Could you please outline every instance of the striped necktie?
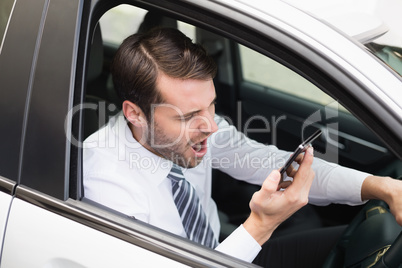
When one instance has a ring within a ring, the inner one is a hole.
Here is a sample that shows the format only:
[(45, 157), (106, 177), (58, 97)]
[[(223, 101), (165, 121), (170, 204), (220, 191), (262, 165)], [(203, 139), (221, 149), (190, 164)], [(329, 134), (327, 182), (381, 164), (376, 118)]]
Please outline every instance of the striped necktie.
[(174, 164), (170, 172), (167, 177), (171, 180), (173, 198), (181, 218), (183, 226), (189, 239), (198, 243), (202, 244), (211, 248), (215, 248), (218, 244), (216, 239), (215, 239), (213, 231), (207, 219), (195, 190), (184, 177), (180, 167)]

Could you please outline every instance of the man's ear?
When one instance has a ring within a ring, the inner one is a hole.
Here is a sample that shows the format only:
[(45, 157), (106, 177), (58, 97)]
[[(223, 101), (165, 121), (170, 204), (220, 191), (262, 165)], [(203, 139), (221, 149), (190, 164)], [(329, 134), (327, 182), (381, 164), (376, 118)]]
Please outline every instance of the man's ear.
[(146, 125), (147, 123), (146, 118), (144, 114), (139, 106), (127, 100), (123, 102), (122, 107), (123, 112), (127, 120), (135, 126), (138, 127), (142, 127)]

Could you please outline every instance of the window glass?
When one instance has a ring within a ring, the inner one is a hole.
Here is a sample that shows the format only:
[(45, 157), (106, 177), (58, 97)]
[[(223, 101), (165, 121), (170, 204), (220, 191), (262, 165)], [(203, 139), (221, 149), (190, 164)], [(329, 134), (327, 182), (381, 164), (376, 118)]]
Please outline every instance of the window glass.
[(13, 0), (1, 0), (0, 3), (0, 52), (1, 54), (1, 49), (3, 44), (3, 40), (5, 36), (9, 19), (11, 16), (12, 7), (13, 7), (15, 1)]
[(276, 90), (307, 100), (324, 105), (334, 103), (333, 99), (303, 77), (277, 62), (246, 47), (239, 45), (240, 56), (242, 68), (242, 74), (245, 81), (254, 83), (262, 86), (265, 88)]
[[(100, 22), (104, 42), (117, 46), (128, 36), (137, 32), (146, 15), (148, 11), (143, 9), (138, 8), (130, 5), (123, 4), (111, 9), (101, 17)], [(195, 40), (195, 27), (191, 25), (178, 21), (177, 24), (178, 29), (194, 40)]]
[(370, 51), (388, 65), (394, 70), (401, 76), (402, 76), (402, 47), (391, 46), (379, 44), (373, 42), (365, 45), (370, 49)]

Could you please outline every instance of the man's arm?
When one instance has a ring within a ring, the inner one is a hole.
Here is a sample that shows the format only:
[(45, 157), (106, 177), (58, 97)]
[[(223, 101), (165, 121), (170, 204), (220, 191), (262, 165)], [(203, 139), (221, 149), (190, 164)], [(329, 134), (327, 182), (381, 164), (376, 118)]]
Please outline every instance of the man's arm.
[[(234, 126), (230, 125), (222, 117), (216, 116), (215, 120), (218, 124), (219, 128), (218, 132), (211, 136), (210, 144), (210, 150), (214, 161), (211, 161), (212, 167), (218, 169), (236, 179), (246, 181), (251, 184), (262, 185), (266, 177), (274, 170), (281, 168), (291, 153), (279, 149), (272, 145), (264, 145), (248, 138), (242, 133), (238, 132)], [(361, 187), (365, 178), (371, 174), (340, 166), (336, 164), (328, 162), (315, 157), (312, 167), (317, 177), (313, 182), (309, 196), (309, 203), (316, 205), (323, 206), (333, 203), (356, 205), (364, 204), (361, 199)]]
[(369, 176), (364, 180), (362, 185), (361, 192), (361, 196), (362, 200), (375, 199), (383, 200), (389, 205), (391, 213), (394, 215), (399, 225), (402, 225), (402, 181), (393, 179), (389, 177)]

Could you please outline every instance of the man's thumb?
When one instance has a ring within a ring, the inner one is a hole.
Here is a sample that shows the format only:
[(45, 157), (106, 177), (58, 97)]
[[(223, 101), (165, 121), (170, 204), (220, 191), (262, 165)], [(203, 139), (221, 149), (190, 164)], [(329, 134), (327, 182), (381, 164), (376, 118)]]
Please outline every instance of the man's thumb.
[(278, 185), (280, 181), (281, 175), (279, 171), (277, 170), (275, 170), (271, 172), (265, 180), (262, 186), (264, 193), (269, 194), (270, 194), (276, 191), (278, 187)]

